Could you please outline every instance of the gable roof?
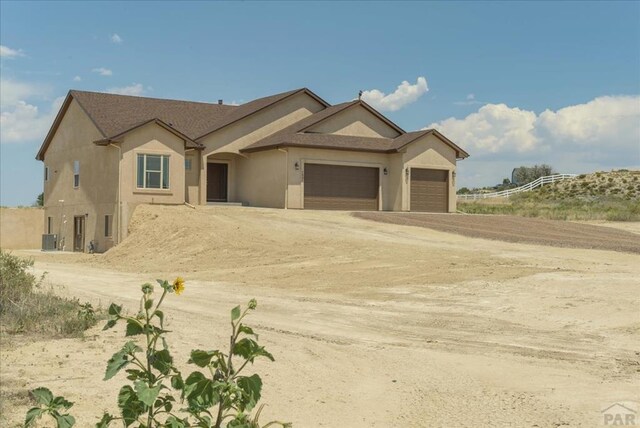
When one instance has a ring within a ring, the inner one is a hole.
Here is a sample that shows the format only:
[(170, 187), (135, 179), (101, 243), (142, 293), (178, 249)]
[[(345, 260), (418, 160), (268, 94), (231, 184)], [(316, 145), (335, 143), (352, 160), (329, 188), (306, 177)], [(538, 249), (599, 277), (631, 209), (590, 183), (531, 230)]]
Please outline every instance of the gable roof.
[(185, 141), (185, 148), (191, 148), (200, 149), (204, 147), (200, 143), (195, 142), (172, 126), (159, 119), (155, 118), (143, 122), (132, 127), (116, 135), (98, 140), (94, 141), (95, 144), (100, 145), (108, 145), (114, 142), (121, 142), (121, 137), (128, 133), (146, 125), (153, 123), (172, 133)]
[(468, 153), (435, 129), (423, 129), (425, 130), (410, 132), (406, 133), (394, 139), (393, 148), (399, 151), (409, 144), (424, 136), (431, 134), (456, 151), (456, 158), (461, 159), (469, 157)]
[(212, 122), (216, 122), (231, 111), (239, 107), (219, 104), (139, 97), (83, 91), (70, 90), (35, 159), (42, 160), (45, 152), (49, 145), (72, 100), (75, 99), (78, 104), (87, 115), (105, 139), (111, 139), (152, 120), (158, 120), (192, 140), (207, 128)]
[(431, 134), (453, 149), (456, 153), (456, 159), (465, 159), (469, 154), (436, 130), (432, 129), (410, 132), (404, 132), (396, 138), (366, 137), (331, 134), (324, 134), (304, 132), (305, 130), (354, 105), (358, 105), (361, 101), (357, 100), (350, 102), (336, 105), (311, 115), (300, 121), (284, 129), (262, 139), (240, 150), (242, 152), (248, 153), (284, 147), (299, 147), (384, 153), (395, 153), (401, 151), (408, 145), (422, 137)]
[[(469, 154), (436, 130), (431, 129), (407, 133), (368, 104), (360, 99), (331, 106), (306, 87), (250, 101), (239, 106), (121, 95), (70, 90), (35, 159), (43, 160), (46, 151), (69, 106), (74, 99), (96, 127), (103, 138), (93, 142), (102, 146), (119, 140), (123, 135), (149, 123), (154, 123), (183, 139), (187, 148), (201, 149), (205, 147), (197, 141), (212, 133), (300, 93), (305, 93), (326, 107), (283, 129), (244, 148), (240, 152), (252, 152), (282, 147), (305, 147), (387, 153), (397, 152), (423, 136), (432, 134), (455, 151), (458, 159), (467, 158)], [(355, 105), (363, 107), (400, 134), (397, 138), (382, 138), (313, 133), (304, 131)]]
[(212, 133), (242, 119), (288, 98), (300, 93), (305, 93), (313, 98), (325, 107), (329, 107), (329, 104), (307, 88), (301, 88), (295, 90), (289, 91), (274, 95), (257, 99), (241, 105), (237, 107), (234, 111), (212, 124), (210, 123), (206, 131), (199, 135), (195, 140), (200, 140)]

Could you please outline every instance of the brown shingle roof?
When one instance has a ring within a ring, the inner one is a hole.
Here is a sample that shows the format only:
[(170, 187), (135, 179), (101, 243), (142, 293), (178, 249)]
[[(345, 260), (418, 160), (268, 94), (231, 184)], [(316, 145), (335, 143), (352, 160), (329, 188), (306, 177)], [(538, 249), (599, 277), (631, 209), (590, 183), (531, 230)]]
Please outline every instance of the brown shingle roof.
[(194, 102), (120, 95), (72, 90), (70, 94), (82, 107), (105, 137), (112, 137), (120, 134), (140, 124), (157, 118), (193, 140), (207, 130), (212, 122), (216, 122), (229, 113), (238, 108), (234, 106)]
[[(460, 148), (437, 131), (432, 129), (405, 133), (393, 139), (385, 138), (364, 137), (332, 134), (322, 134), (298, 132), (296, 124), (277, 133), (263, 139), (241, 150), (247, 153), (284, 147), (298, 147), (339, 150), (360, 151), (382, 153), (394, 153), (399, 151), (409, 144), (423, 136), (433, 134), (442, 141), (456, 151), (456, 158), (465, 158), (469, 156), (467, 152)], [(304, 120), (315, 123), (318, 121), (313, 121), (313, 117), (329, 110), (330, 108), (310, 116)], [(345, 105), (338, 105), (333, 107), (347, 106), (352, 103), (345, 103)]]
[(323, 100), (307, 88), (298, 89), (266, 97), (260, 98), (238, 106), (235, 110), (214, 123), (209, 123), (207, 129), (202, 133), (198, 135), (196, 139), (201, 139), (213, 132), (240, 120), (265, 108), (292, 96), (296, 94), (304, 92), (314, 98), (326, 107), (330, 106), (327, 102)]

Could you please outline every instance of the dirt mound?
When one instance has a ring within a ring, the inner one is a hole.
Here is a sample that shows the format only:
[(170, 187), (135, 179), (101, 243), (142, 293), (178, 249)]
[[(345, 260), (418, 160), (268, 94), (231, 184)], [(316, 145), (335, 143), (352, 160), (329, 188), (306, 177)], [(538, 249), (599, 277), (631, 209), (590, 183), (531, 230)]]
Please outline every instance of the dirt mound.
[[(433, 235), (438, 233), (424, 229), (422, 235), (398, 233), (395, 226), (370, 223), (340, 212), (277, 210), (236, 207), (200, 207), (196, 208), (141, 205), (136, 209), (130, 227), (130, 234), (122, 243), (91, 262), (111, 268), (135, 272), (172, 275), (181, 274), (199, 278), (238, 283), (267, 284), (283, 287), (303, 288), (309, 286), (324, 288), (349, 287), (360, 289), (362, 284), (381, 286), (421, 282), (446, 283), (489, 275), (493, 270), (494, 259), (470, 250), (452, 254), (442, 251), (441, 238)], [(506, 277), (531, 274), (533, 270), (515, 261), (505, 261), (505, 267), (498, 273)], [(456, 266), (449, 269), (444, 268), (460, 260), (472, 260), (479, 268), (474, 272)]]

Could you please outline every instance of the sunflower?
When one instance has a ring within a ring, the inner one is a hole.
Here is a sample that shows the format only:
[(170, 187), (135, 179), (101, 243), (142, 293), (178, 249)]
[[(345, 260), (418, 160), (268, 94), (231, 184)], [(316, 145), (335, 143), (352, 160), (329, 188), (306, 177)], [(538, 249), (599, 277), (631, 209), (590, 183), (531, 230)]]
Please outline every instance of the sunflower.
[(183, 278), (179, 277), (177, 277), (172, 284), (174, 292), (178, 295), (179, 295), (184, 291), (185, 287), (185, 282)]

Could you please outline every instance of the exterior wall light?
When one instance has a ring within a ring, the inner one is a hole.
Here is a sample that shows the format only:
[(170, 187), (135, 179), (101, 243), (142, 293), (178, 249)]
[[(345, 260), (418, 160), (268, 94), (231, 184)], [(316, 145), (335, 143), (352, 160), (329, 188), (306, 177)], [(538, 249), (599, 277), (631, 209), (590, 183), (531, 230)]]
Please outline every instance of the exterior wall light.
[(405, 175), (407, 182), (409, 179), (409, 170), (408, 166), (405, 170)]
[(300, 168), (300, 166), (299, 162), (296, 161), (294, 165), (294, 168), (297, 172)]
[(386, 167), (383, 169), (383, 173), (385, 176), (388, 175), (388, 169)]

